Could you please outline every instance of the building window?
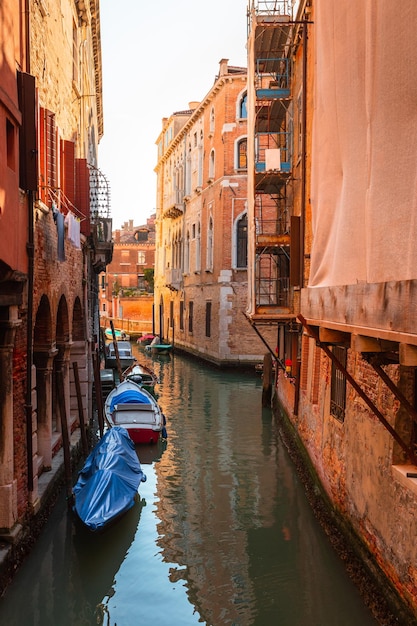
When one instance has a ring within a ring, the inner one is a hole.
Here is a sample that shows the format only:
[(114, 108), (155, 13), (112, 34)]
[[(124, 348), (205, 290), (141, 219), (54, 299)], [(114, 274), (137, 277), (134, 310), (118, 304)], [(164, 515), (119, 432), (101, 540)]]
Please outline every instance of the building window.
[[(341, 422), (344, 422), (346, 403), (346, 377), (335, 365), (332, 360), (331, 371), (331, 387), (330, 410), (330, 414)], [(346, 368), (347, 360), (347, 348), (339, 346), (333, 346), (333, 353), (342, 366)]]
[(210, 133), (214, 133), (215, 123), (215, 117), (214, 106), (211, 110), (210, 115)]
[(6, 119), (6, 139), (7, 161), (7, 165), (9, 169), (15, 170), (15, 127), (9, 119)]
[(213, 149), (210, 153), (209, 162), (209, 179), (212, 180), (214, 179), (215, 171), (215, 154)]
[(198, 273), (201, 269), (201, 230), (200, 223), (199, 221), (197, 228), (196, 250), (196, 267), (195, 269)]
[(79, 72), (79, 66), (78, 43), (78, 35), (77, 26), (74, 20), (73, 25), (73, 80), (78, 86)]
[(211, 337), (211, 319), (212, 303), (210, 302), (206, 302), (206, 308), (205, 329), (205, 336), (207, 337)]
[(247, 94), (245, 93), (242, 97), (239, 104), (239, 118), (242, 119), (246, 119), (247, 117)]
[(188, 329), (189, 333), (193, 333), (193, 301), (190, 301), (188, 305)]
[(244, 214), (241, 218), (237, 220), (236, 229), (236, 268), (247, 268), (247, 255), (248, 237), (247, 218), (247, 214)]
[(210, 216), (208, 228), (207, 241), (207, 259), (206, 270), (208, 271), (212, 271), (213, 269), (213, 220), (211, 216)]
[(187, 231), (185, 243), (184, 256), (184, 274), (188, 274), (190, 270), (190, 236), (189, 231)]
[(179, 318), (179, 326), (181, 331), (185, 330), (184, 329), (184, 301), (182, 300), (180, 301)]
[(248, 169), (247, 168), (247, 140), (248, 139), (244, 138), (240, 140), (239, 140), (237, 144), (237, 169), (244, 170)]
[(138, 251), (138, 264), (144, 265), (146, 262), (146, 253), (143, 251)]
[(172, 301), (170, 301), (170, 327), (173, 328), (174, 324), (174, 302)]

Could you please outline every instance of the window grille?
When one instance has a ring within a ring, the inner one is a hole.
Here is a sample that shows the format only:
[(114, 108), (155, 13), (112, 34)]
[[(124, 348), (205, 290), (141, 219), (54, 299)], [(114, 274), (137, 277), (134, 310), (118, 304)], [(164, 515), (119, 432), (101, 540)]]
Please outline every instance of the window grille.
[[(341, 422), (344, 422), (346, 402), (346, 377), (335, 365), (332, 360), (331, 379), (331, 389), (330, 414)], [(333, 353), (340, 363), (346, 368), (347, 360), (347, 348), (339, 346), (333, 346)]]

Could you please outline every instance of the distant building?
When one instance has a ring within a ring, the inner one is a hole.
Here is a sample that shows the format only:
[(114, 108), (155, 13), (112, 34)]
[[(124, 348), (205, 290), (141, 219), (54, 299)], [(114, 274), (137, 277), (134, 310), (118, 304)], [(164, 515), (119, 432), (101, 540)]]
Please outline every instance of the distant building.
[(230, 66), (224, 58), (213, 86), (201, 103), (191, 103), (188, 110), (180, 111), (163, 120), (161, 133), (158, 138), (156, 241), (155, 285), (155, 322), (156, 332), (185, 351), (193, 353), (219, 365), (238, 365), (252, 363), (260, 359), (265, 349), (243, 315), (247, 308), (247, 107), (246, 68)]
[(113, 231), (113, 257), (111, 263), (106, 267), (106, 271), (99, 276), (99, 284), (100, 315), (104, 317), (119, 318), (130, 317), (132, 312), (132, 306), (129, 312), (123, 310), (121, 299), (128, 296), (135, 297), (146, 294), (153, 294), (153, 277), (155, 258), (155, 214), (147, 219), (146, 225), (134, 226), (133, 220), (124, 223), (121, 229)]

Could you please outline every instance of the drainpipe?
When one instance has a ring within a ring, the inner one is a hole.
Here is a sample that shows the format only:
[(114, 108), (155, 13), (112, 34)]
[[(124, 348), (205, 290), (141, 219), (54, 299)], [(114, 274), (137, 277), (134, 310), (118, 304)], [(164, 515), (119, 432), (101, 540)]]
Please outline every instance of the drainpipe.
[[(27, 245), (28, 265), (28, 285), (27, 308), (27, 355), (26, 378), (26, 399), (25, 406), (26, 422), (27, 456), (27, 485), (29, 492), (33, 491), (34, 480), (33, 471), (32, 414), (33, 410), (32, 403), (32, 375), (33, 353), (33, 302), (34, 280), (34, 226), (33, 215), (34, 201), (33, 190), (27, 191), (28, 205), (28, 241)], [(26, 40), (25, 44), (26, 62), (26, 71), (30, 74), (30, 19), (29, 6), (30, 0), (25, 0), (25, 32)]]
[(302, 188), (301, 209), (300, 232), (300, 274), (300, 287), (304, 288), (305, 260), (305, 241), (306, 199), (307, 195), (306, 190), (307, 181), (306, 180), (306, 173), (307, 169), (306, 164), (306, 147), (307, 117), (306, 106), (307, 108), (307, 25), (307, 21), (304, 21), (303, 26), (302, 41), (303, 39), (303, 92), (302, 96), (303, 100), (302, 107), (303, 114), (302, 115)]

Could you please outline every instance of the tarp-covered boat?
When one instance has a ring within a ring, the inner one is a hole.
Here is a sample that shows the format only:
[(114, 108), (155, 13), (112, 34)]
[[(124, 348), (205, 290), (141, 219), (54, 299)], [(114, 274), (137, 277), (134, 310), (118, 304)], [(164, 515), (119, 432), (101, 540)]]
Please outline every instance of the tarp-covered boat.
[(112, 390), (105, 400), (105, 412), (107, 420), (111, 425), (118, 426), (123, 426), (128, 432), (134, 443), (156, 443), (161, 436), (166, 438), (165, 418), (155, 398), (147, 390), (130, 380), (124, 380)]
[(83, 468), (73, 489), (73, 493), (75, 501), (73, 508), (79, 519), (92, 531), (99, 531), (103, 529), (133, 507), (140, 483), (145, 481), (146, 477), (141, 468), (134, 444), (125, 428), (121, 427), (113, 427), (106, 432), (88, 456)]

